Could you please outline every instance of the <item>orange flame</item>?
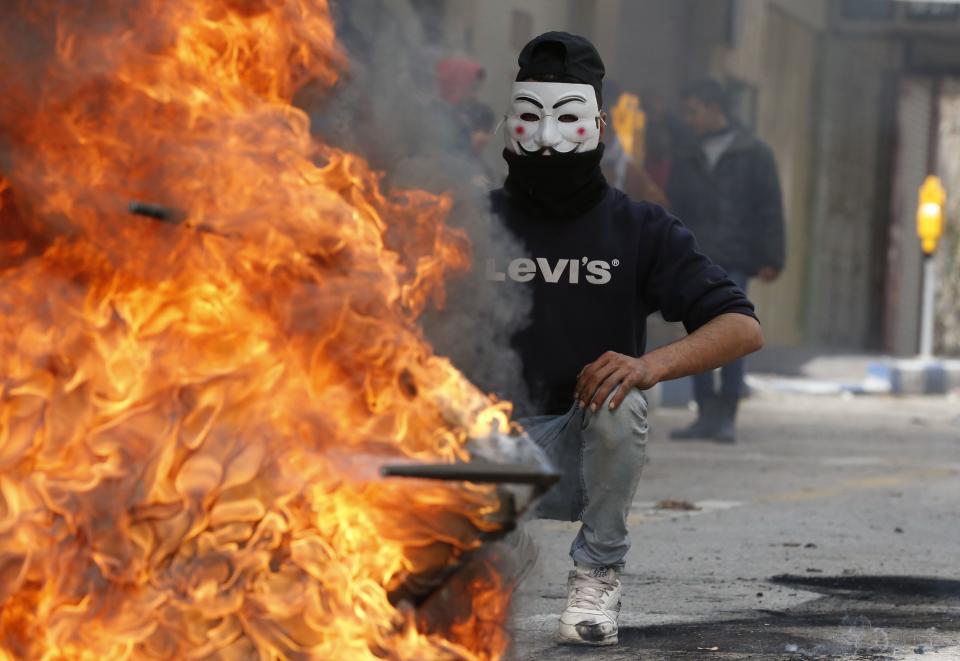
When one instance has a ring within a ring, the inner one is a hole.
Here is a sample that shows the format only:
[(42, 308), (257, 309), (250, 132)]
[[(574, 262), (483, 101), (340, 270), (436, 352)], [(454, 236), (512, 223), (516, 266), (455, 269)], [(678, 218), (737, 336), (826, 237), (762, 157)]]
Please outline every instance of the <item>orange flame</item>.
[[(467, 613), (446, 631), (429, 631), (388, 596), (412, 576), (449, 567), (478, 545), (499, 503), (490, 488), (379, 481), (374, 468), (392, 456), (451, 461), (465, 457), (465, 439), (507, 426), (509, 410), (476, 390), (446, 360), (433, 355), (415, 322), (427, 304), (443, 302), (445, 274), (469, 264), (467, 238), (443, 225), (451, 201), (416, 191), (381, 193), (378, 176), (360, 159), (314, 141), (306, 114), (292, 105), (293, 94), (307, 84), (333, 85), (344, 65), (325, 0), (105, 0), (95, 3), (23, 0), (0, 20), (0, 140), (8, 156), (0, 156), (0, 550), (0, 658), (323, 658), (497, 658), (506, 647), (501, 626), (508, 598), (495, 572), (476, 578)], [(179, 225), (131, 216), (125, 208), (130, 199), (164, 203), (183, 211)]]

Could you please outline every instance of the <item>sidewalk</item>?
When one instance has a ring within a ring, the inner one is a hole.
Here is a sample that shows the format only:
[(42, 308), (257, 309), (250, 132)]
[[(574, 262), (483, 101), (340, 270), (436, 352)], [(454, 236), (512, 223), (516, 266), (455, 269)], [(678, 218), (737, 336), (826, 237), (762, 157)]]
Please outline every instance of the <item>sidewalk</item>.
[(747, 385), (752, 393), (774, 392), (787, 394), (838, 395), (890, 394), (894, 392), (890, 379), (885, 374), (879, 373), (875, 367), (890, 359), (878, 354), (853, 354), (814, 348), (769, 347), (748, 359)]
[(880, 354), (854, 354), (806, 348), (771, 347), (748, 359), (748, 373), (756, 375), (750, 388), (772, 388), (779, 391), (794, 389), (811, 394), (843, 394), (942, 395), (960, 391), (960, 360), (945, 358), (893, 357)]
[[(878, 395), (942, 395), (960, 392), (960, 359), (940, 359), (896, 358), (879, 354), (855, 354), (817, 348), (777, 347), (767, 348), (748, 358), (746, 382), (752, 394), (791, 394), (837, 396)], [(667, 407), (686, 407), (692, 399), (690, 379), (680, 379), (662, 384), (652, 391), (650, 398), (654, 403)]]

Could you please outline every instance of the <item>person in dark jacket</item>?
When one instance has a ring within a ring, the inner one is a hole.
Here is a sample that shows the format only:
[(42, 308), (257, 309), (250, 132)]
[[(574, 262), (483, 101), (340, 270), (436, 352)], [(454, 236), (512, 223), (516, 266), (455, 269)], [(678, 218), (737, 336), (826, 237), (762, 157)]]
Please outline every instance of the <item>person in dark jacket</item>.
[[(568, 576), (568, 602), (560, 618), (559, 637), (562, 643), (604, 645), (617, 643), (621, 592), (619, 579), (630, 544), (626, 523), (644, 461), (647, 429), (645, 391), (661, 381), (714, 368), (758, 349), (764, 340), (751, 303), (724, 271), (699, 252), (692, 234), (660, 206), (633, 201), (606, 182), (600, 166), (603, 155), (602, 60), (590, 41), (567, 33), (553, 32), (538, 36), (523, 49), (504, 127), (509, 174), (503, 188), (492, 193), (492, 207), (522, 244), (522, 254), (490, 256), (485, 260), (486, 278), (498, 288), (529, 287), (534, 303), (529, 325), (514, 338), (528, 388), (541, 403), (541, 415), (519, 421), (562, 472), (561, 481), (540, 503), (538, 513), (541, 517), (582, 522), (569, 552), (575, 566)], [(666, 319), (683, 322), (690, 334), (674, 344), (645, 353), (646, 317), (658, 309)]]
[(436, 67), (438, 90), (441, 98), (447, 105), (458, 130), (457, 136), (464, 147), (479, 157), (487, 143), (494, 124), (494, 115), (492, 110), (478, 99), (479, 90), (486, 76), (485, 70), (478, 62), (465, 58), (450, 57), (440, 60)]
[[(673, 210), (693, 233), (705, 254), (725, 269), (731, 279), (746, 293), (749, 278), (757, 277), (766, 282), (776, 280), (784, 266), (784, 218), (781, 192), (775, 160), (771, 149), (759, 139), (731, 121), (725, 90), (718, 81), (706, 80), (687, 87), (683, 92), (684, 120), (697, 139), (675, 159), (667, 188), (667, 195)], [(744, 382), (744, 362), (741, 358), (729, 364), (721, 370), (721, 387), (717, 392), (712, 371), (694, 376), (694, 392), (699, 412), (697, 419), (690, 427), (673, 431), (672, 437), (678, 440), (700, 438), (735, 443), (735, 418)]]

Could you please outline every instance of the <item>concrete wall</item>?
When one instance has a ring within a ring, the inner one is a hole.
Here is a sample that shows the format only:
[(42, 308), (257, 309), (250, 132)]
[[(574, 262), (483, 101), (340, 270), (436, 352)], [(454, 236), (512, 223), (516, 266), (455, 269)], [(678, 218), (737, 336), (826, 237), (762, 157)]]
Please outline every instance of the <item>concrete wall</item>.
[(814, 111), (819, 33), (799, 20), (776, 8), (771, 8), (765, 21), (764, 56), (761, 60), (758, 133), (772, 148), (776, 156), (783, 195), (786, 225), (787, 264), (784, 271), (776, 282), (768, 284), (756, 280), (750, 295), (758, 309), (770, 342), (779, 345), (797, 346), (804, 343), (805, 290), (809, 279), (808, 266), (814, 163), (813, 138), (816, 124)]
[(689, 72), (690, 62), (696, 55), (686, 35), (690, 19), (690, 3), (685, 0), (678, 0), (674, 2), (628, 2), (622, 6), (620, 19), (617, 23), (618, 47), (610, 59), (610, 75), (626, 89), (638, 92), (652, 92), (666, 100), (673, 101)]
[(941, 88), (939, 149), (938, 167), (939, 175), (949, 188), (946, 213), (947, 225), (945, 236), (937, 251), (938, 273), (936, 348), (945, 355), (960, 356), (960, 307), (957, 303), (960, 298), (960, 78), (955, 77), (943, 81)]
[(880, 348), (881, 335), (889, 188), (885, 186), (894, 134), (890, 107), (895, 98), (889, 93), (900, 66), (899, 51), (889, 40), (877, 37), (830, 38), (825, 41), (817, 117), (815, 204), (810, 239), (810, 278), (807, 290), (807, 338), (817, 344), (855, 349)]
[[(827, 0), (768, 0), (770, 6), (779, 10), (802, 23), (806, 26), (815, 30), (823, 30), (827, 27), (830, 13)], [(757, 0), (748, 0), (753, 3)]]
[[(745, 1), (741, 0), (736, 18), (736, 25), (733, 29), (736, 36), (731, 47), (719, 48), (714, 55), (716, 73), (735, 77), (744, 82), (759, 86), (763, 78), (768, 44), (766, 38), (770, 8), (769, 3), (762, 0)], [(722, 24), (722, 17), (713, 21)]]
[(918, 352), (922, 278), (921, 253), (916, 235), (916, 223), (917, 191), (928, 173), (931, 120), (933, 116), (934, 86), (931, 80), (905, 78), (898, 83), (897, 143), (892, 198), (892, 221), (888, 257), (889, 269), (886, 286), (885, 349), (897, 355), (914, 355)]

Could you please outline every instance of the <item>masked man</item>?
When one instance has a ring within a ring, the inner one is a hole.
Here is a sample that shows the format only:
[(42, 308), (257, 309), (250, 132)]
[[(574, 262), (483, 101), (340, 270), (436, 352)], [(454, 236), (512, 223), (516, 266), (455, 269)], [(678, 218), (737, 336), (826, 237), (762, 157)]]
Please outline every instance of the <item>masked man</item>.
[[(569, 552), (575, 566), (568, 576), (568, 603), (560, 619), (559, 640), (566, 643), (600, 645), (616, 644), (621, 597), (620, 576), (630, 544), (626, 523), (645, 457), (647, 404), (642, 392), (659, 382), (709, 370), (761, 348), (764, 339), (751, 304), (724, 271), (699, 252), (692, 234), (660, 207), (632, 200), (606, 183), (599, 166), (603, 155), (602, 60), (589, 40), (565, 33), (553, 32), (536, 37), (519, 55), (520, 71), (512, 88), (510, 109), (504, 125), (509, 175), (503, 188), (492, 194), (493, 209), (525, 247), (526, 254), (487, 260), (486, 277), (500, 287), (531, 287), (534, 303), (529, 326), (514, 338), (528, 386), (546, 414), (520, 422), (563, 472), (561, 482), (540, 502), (541, 517), (583, 522)], [(646, 317), (658, 309), (667, 320), (683, 322), (690, 334), (676, 343), (645, 354)]]

